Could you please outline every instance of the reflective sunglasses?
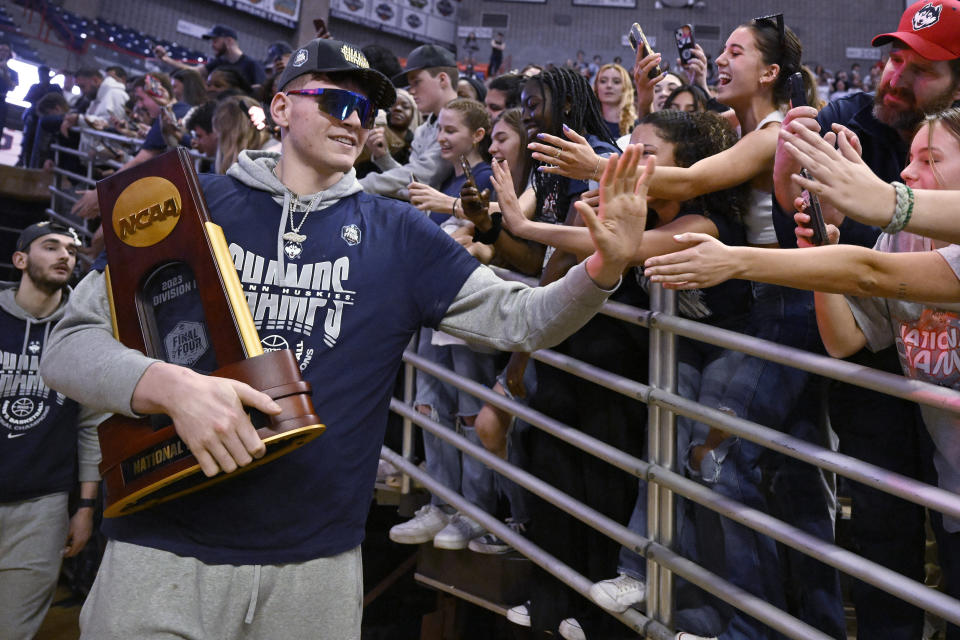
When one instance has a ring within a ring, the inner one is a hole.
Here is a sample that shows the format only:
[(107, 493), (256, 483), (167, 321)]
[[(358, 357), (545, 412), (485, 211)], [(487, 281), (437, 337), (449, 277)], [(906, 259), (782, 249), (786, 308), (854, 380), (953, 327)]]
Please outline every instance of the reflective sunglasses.
[(785, 34), (784, 17), (783, 13), (778, 13), (754, 18), (754, 23), (758, 25), (763, 24), (770, 26), (776, 30), (778, 35), (778, 43), (782, 50), (785, 43)]
[(284, 92), (288, 95), (302, 95), (315, 97), (319, 108), (323, 112), (341, 121), (345, 121), (353, 111), (357, 112), (361, 122), (361, 126), (366, 129), (373, 129), (377, 111), (370, 99), (357, 93), (341, 89), (323, 88), (292, 90)]

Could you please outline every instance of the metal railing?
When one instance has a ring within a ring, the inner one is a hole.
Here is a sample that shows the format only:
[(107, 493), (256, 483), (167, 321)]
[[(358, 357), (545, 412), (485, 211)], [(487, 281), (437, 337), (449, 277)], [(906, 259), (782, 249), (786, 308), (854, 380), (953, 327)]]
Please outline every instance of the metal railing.
[[(71, 213), (70, 209), (79, 198), (76, 193), (80, 188), (95, 189), (97, 172), (101, 170), (118, 170), (125, 164), (116, 159), (99, 159), (88, 152), (54, 143), (49, 146), (54, 153), (53, 183), (49, 188), (51, 200), (46, 212), (49, 218), (75, 228), (80, 235), (88, 240), (94, 236), (96, 230), (89, 222)], [(87, 127), (73, 127), (72, 131), (88, 136), (92, 139), (111, 142), (114, 146), (119, 145), (126, 153), (125, 159), (132, 157), (143, 143), (143, 139), (131, 137)], [(80, 174), (62, 167), (64, 156), (75, 158), (81, 162), (84, 168), (84, 173)], [(189, 150), (197, 168), (204, 157), (194, 150)]]
[[(721, 495), (674, 471), (677, 414), (712, 426), (775, 451), (950, 516), (960, 517), (960, 496), (795, 437), (706, 406), (676, 394), (676, 340), (677, 335), (731, 349), (960, 415), (960, 392), (676, 317), (674, 295), (655, 285), (651, 287), (651, 310), (608, 301), (600, 313), (650, 329), (649, 384), (628, 379), (554, 351), (542, 350), (532, 354), (536, 360), (648, 405), (648, 460), (641, 460), (602, 442), (581, 431), (460, 376), (408, 350), (404, 355), (406, 377), (404, 402), (394, 399), (390, 408), (404, 418), (403, 456), (384, 447), (382, 456), (404, 472), (403, 492), (409, 491), (411, 477), (511, 545), (562, 582), (588, 598), (591, 581), (411, 464), (413, 424), (445, 441), (601, 533), (647, 558), (647, 597), (643, 614), (636, 610), (611, 615), (647, 638), (672, 638), (675, 575), (685, 579), (790, 638), (823, 640), (830, 637), (768, 602), (737, 587), (672, 550), (676, 494), (953, 623), (960, 624), (960, 601), (776, 518)], [(426, 373), (507, 412), (577, 448), (648, 482), (646, 537), (627, 528), (450, 430), (412, 408), (414, 371)], [(522, 281), (526, 278), (499, 272), (506, 277)]]

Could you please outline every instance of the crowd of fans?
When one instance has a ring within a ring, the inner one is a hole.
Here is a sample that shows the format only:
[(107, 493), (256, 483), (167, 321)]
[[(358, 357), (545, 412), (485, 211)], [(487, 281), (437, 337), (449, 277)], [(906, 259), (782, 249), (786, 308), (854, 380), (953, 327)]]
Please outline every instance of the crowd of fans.
[[(810, 113), (790, 112), (790, 76), (800, 74), (807, 104), (821, 111), (819, 123), (849, 126), (837, 134), (884, 180), (896, 180), (908, 161), (906, 148), (926, 114), (940, 113), (960, 97), (960, 4), (946, 0), (937, 26), (906, 32), (924, 3), (909, 7), (900, 28), (877, 39), (894, 44), (888, 55), (868, 68), (831, 71), (804, 59), (802, 44), (780, 15), (746, 20), (729, 34), (715, 60), (697, 44), (685, 64), (639, 50), (631, 67), (580, 51), (566, 63), (503, 71), (504, 35), (494, 35), (489, 76), (476, 72), (477, 37), (467, 38), (460, 61), (446, 48), (425, 44), (408, 53), (405, 64), (378, 44), (362, 48), (368, 61), (398, 86), (395, 105), (377, 115), (355, 166), (364, 191), (411, 202), (480, 261), (553, 282), (594, 249), (583, 219), (603, 199), (598, 186), (610, 156), (636, 144), (657, 163), (648, 185), (648, 228), (613, 300), (649, 307), (647, 260), (704, 242), (772, 249), (797, 246), (792, 210), (808, 207), (789, 177), (797, 168), (784, 150), (780, 131), (792, 122), (818, 128)], [(188, 66), (158, 47), (156, 60), (170, 70), (129, 78), (121, 67), (70, 72), (65, 92), (50, 83), (46, 67), (27, 97), (21, 166), (52, 168), (51, 144), (73, 147), (94, 160), (98, 177), (139, 164), (175, 146), (192, 147), (203, 159), (201, 170), (225, 174), (243, 154), (278, 151), (282, 141), (270, 115), (277, 77), (299, 52), (285, 43), (272, 44), (261, 64), (242, 51), (235, 30), (218, 24), (206, 34), (215, 55), (206, 65)], [(928, 435), (914, 405), (732, 351), (681, 338), (678, 349), (678, 393), (711, 407), (828, 447), (839, 436), (839, 450), (914, 478), (946, 483), (941, 461), (952, 446)], [(645, 602), (645, 559), (522, 490), (436, 436), (424, 432), (424, 465), (431, 474), (492, 515), (499, 515), (547, 551), (594, 581), (590, 604), (544, 572), (537, 573), (527, 600), (508, 612), (510, 621), (573, 639), (619, 637), (624, 627), (597, 608), (620, 612)], [(416, 410), (496, 452), (645, 537), (647, 485), (428, 374), (416, 375)], [(838, 573), (743, 526), (681, 498), (677, 506), (677, 550), (741, 588), (789, 611), (833, 638), (847, 638)], [(633, 455), (644, 455), (646, 406), (532, 360), (528, 354), (503, 355), (427, 328), (419, 336), (416, 353)], [(830, 542), (835, 539), (836, 493), (826, 475), (693, 419), (678, 419), (678, 470), (719, 494), (780, 518)], [(684, 317), (818, 353), (838, 351), (879, 369), (900, 372), (897, 351), (885, 343), (871, 353), (869, 340), (842, 342), (857, 348), (837, 349), (819, 296), (783, 286), (734, 280), (680, 293), (677, 310)], [(853, 482), (841, 487), (853, 500), (852, 543), (863, 556), (922, 581), (925, 514), (918, 507)], [(646, 330), (598, 316), (558, 347), (562, 353), (645, 383), (649, 344)], [(437, 497), (391, 531), (393, 541), (494, 554), (510, 552), (511, 546)], [(679, 580), (677, 624), (683, 638), (770, 639), (780, 637), (763, 623)], [(924, 638), (924, 613), (863, 582), (851, 588), (861, 638)], [(960, 594), (957, 525), (933, 517), (946, 591)], [(844, 243), (873, 247), (881, 231), (824, 207)], [(906, 187), (951, 188), (947, 153), (923, 153), (937, 179), (929, 184), (904, 170)], [(93, 221), (98, 215), (95, 195), (79, 186), (74, 212)], [(87, 128), (143, 140), (135, 145), (91, 134)], [(80, 159), (63, 154), (61, 167), (80, 174)], [(938, 121), (958, 139), (954, 115)], [(17, 81), (0, 67), (0, 89)], [(828, 405), (833, 431), (820, 419)], [(950, 624), (945, 638), (960, 637)]]

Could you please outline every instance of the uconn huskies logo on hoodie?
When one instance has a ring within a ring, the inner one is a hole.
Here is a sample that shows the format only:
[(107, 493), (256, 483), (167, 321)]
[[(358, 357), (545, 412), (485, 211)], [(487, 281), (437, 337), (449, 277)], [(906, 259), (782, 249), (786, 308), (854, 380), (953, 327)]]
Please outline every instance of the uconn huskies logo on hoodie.
[(350, 274), (350, 257), (340, 257), (335, 260), (304, 264), (288, 262), (284, 265), (285, 273), (281, 274), (277, 260), (265, 257), (231, 243), (230, 250), (265, 350), (289, 348), (294, 349), (303, 371), (312, 359), (314, 350), (301, 340), (292, 345), (283, 335), (293, 333), (309, 338), (316, 331), (321, 331), (324, 344), (328, 347), (334, 347), (340, 337), (344, 309), (355, 304), (356, 292), (347, 287)]

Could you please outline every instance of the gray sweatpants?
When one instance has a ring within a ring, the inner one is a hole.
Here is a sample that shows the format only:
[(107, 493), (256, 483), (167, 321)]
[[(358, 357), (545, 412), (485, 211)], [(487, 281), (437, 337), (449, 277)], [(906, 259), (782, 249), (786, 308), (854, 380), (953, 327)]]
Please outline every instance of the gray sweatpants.
[(0, 637), (4, 640), (31, 640), (41, 625), (52, 601), (58, 577), (68, 530), (67, 493), (58, 493), (38, 498), (0, 505)]
[(108, 544), (97, 577), (80, 615), (81, 640), (168, 640), (173, 638), (195, 640), (282, 639), (287, 640), (359, 640), (362, 606), (362, 566), (359, 546), (333, 557), (286, 565), (209, 565), (164, 551), (111, 540)]

